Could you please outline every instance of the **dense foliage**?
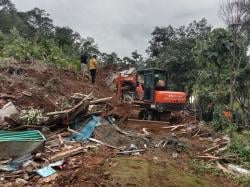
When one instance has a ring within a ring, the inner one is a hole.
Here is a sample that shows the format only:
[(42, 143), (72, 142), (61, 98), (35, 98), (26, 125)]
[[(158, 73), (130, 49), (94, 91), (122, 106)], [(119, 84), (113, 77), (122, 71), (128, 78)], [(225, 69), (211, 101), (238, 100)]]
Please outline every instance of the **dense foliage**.
[(100, 58), (100, 60), (109, 63), (115, 63), (121, 61), (115, 52), (110, 54), (102, 53), (99, 51), (98, 47), (93, 38), (88, 37), (82, 38), (80, 34), (67, 27), (63, 27), (55, 26), (48, 13), (43, 10), (36, 8), (26, 12), (21, 12), (17, 11), (14, 4), (9, 0), (0, 0), (0, 57), (11, 57), (20, 60), (38, 60), (58, 65), (62, 67), (69, 65), (79, 65), (79, 57), (84, 50), (91, 55), (96, 53)]

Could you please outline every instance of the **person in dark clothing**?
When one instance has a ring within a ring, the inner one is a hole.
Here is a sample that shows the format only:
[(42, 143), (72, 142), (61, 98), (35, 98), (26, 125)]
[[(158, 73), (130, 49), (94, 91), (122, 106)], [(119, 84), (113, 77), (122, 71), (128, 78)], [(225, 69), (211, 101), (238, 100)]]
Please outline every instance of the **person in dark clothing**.
[(88, 78), (89, 77), (88, 68), (88, 59), (89, 57), (87, 53), (85, 51), (81, 56), (80, 60), (81, 62), (81, 71), (83, 72), (83, 76)]

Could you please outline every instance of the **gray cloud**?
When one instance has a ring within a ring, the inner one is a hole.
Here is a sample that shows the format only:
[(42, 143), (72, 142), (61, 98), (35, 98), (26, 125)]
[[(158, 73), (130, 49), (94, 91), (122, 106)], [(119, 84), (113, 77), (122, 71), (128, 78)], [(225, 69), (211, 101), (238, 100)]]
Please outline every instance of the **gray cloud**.
[(151, 37), (150, 35), (155, 26), (166, 26), (170, 24), (174, 26), (186, 25), (194, 20), (198, 20), (204, 17), (207, 18), (209, 23), (216, 27), (224, 25), (218, 16), (219, 0), (70, 0), (13, 0), (18, 10), (26, 11), (36, 7), (46, 10), (51, 16), (55, 25), (64, 26), (68, 26), (78, 32), (84, 37), (90, 36), (94, 38), (98, 45), (101, 51), (108, 52), (116, 51), (121, 57), (129, 54), (136, 49), (141, 53), (144, 54), (148, 43)]

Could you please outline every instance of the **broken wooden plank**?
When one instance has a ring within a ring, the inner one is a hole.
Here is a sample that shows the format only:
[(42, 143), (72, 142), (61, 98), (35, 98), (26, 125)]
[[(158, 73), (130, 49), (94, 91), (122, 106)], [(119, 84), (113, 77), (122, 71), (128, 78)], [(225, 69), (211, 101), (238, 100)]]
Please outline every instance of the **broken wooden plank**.
[(70, 157), (81, 153), (84, 152), (84, 148), (83, 147), (79, 147), (74, 149), (63, 151), (65, 152), (61, 152), (55, 155), (52, 156), (52, 158), (51, 156), (49, 160), (52, 162), (53, 162), (64, 159), (68, 157)]
[(213, 151), (218, 148), (220, 148), (220, 147), (225, 145), (229, 143), (230, 142), (224, 142), (224, 143), (217, 145), (214, 146), (207, 149), (202, 152), (203, 153), (207, 153)]
[(117, 152), (117, 154), (125, 154), (136, 153), (145, 152), (145, 150), (144, 149), (141, 149), (137, 150), (131, 150), (125, 151)]
[(172, 129), (177, 127), (177, 128), (181, 127), (185, 127), (185, 125), (172, 125), (174, 126), (161, 127), (164, 129)]
[(90, 98), (93, 94), (93, 92), (92, 92), (83, 99), (76, 105), (72, 108), (68, 110), (68, 114), (69, 113), (75, 110), (84, 104), (84, 102), (88, 100), (89, 98), (90, 100)]
[(68, 120), (70, 121), (75, 119), (80, 113), (84, 111), (86, 113), (87, 113), (87, 109), (89, 105), (89, 101), (83, 101), (80, 105), (73, 110), (70, 110), (67, 115), (68, 115)]
[(32, 95), (32, 93), (27, 91), (23, 91), (22, 94), (26, 96), (31, 97)]
[(130, 122), (134, 124), (143, 125), (144, 124), (149, 125), (153, 124), (152, 125), (156, 124), (163, 125), (169, 125), (169, 122), (157, 121), (142, 120), (130, 119), (128, 119), (128, 123), (130, 123)]
[(43, 124), (46, 126), (48, 126), (56, 124), (67, 124), (72, 120), (74, 120), (77, 115), (78, 115), (82, 112), (87, 112), (87, 108), (89, 104), (88, 98), (89, 99), (92, 95), (94, 93), (91, 93), (76, 105), (74, 107), (67, 110), (55, 112), (53, 113), (47, 113), (47, 115), (54, 116), (54, 118), (50, 118)]
[(61, 146), (64, 144), (64, 141), (60, 134), (58, 134), (59, 141)]
[(108, 98), (103, 98), (91, 101), (90, 100), (90, 105), (92, 105), (102, 103), (106, 103), (112, 100), (112, 97), (106, 97)]
[(47, 116), (51, 116), (64, 114), (72, 112), (82, 105), (83, 105), (85, 101), (89, 99), (93, 94), (92, 92), (88, 95), (78, 103), (78, 104), (71, 108), (66, 110), (60, 111), (51, 112), (44, 114)]
[(68, 112), (68, 110), (63, 110), (65, 111), (59, 111), (51, 112), (44, 114), (47, 116), (52, 116), (57, 115), (64, 114)]
[(192, 137), (196, 137), (200, 132), (200, 130), (201, 132), (200, 127), (197, 131)]
[(182, 126), (177, 126), (173, 128), (172, 127), (171, 132), (172, 132), (176, 130)]
[[(59, 133), (61, 137), (66, 137), (70, 136), (71, 133), (69, 132), (62, 132), (61, 134), (59, 130), (57, 133), (56, 131), (56, 133), (51, 135), (46, 138), (47, 140), (47, 141), (56, 139), (57, 138), (58, 138)], [(66, 129), (63, 129), (60, 131), (64, 130)]]
[(50, 151), (50, 152), (55, 153), (57, 152), (47, 146), (44, 147)]
[(217, 157), (212, 155), (201, 155), (199, 156), (195, 156), (195, 158), (208, 159), (217, 159), (221, 157)]
[(99, 140), (93, 138), (89, 138), (87, 139), (93, 142), (98, 143), (102, 145), (104, 145), (113, 149), (119, 150), (123, 150), (123, 149), (110, 145)]

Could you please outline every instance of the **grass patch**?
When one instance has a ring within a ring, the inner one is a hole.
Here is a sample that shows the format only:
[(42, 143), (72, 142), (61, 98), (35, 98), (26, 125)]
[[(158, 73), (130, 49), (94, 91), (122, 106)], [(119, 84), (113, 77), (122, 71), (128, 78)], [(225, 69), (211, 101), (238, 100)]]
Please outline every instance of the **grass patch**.
[(230, 145), (228, 149), (228, 152), (231, 153), (238, 155), (239, 158), (238, 163), (239, 164), (249, 165), (250, 163), (250, 133), (245, 133), (245, 134), (234, 132), (232, 133), (232, 137)]
[(112, 177), (119, 185), (124, 186), (188, 186), (192, 187), (195, 186), (203, 186), (207, 187), (212, 185), (209, 180), (203, 177), (188, 173), (184, 172), (183, 170), (179, 170), (173, 166), (169, 164), (165, 163), (156, 163), (152, 161), (144, 160), (133, 160), (132, 158), (120, 157), (121, 158), (116, 158), (111, 161), (117, 163), (115, 167), (110, 168), (107, 166), (105, 166), (107, 170), (111, 173)]
[(191, 161), (191, 164), (194, 174), (201, 176), (206, 174), (210, 174), (218, 176), (219, 175), (223, 173), (218, 169), (207, 164), (202, 160), (197, 160), (195, 159)]

